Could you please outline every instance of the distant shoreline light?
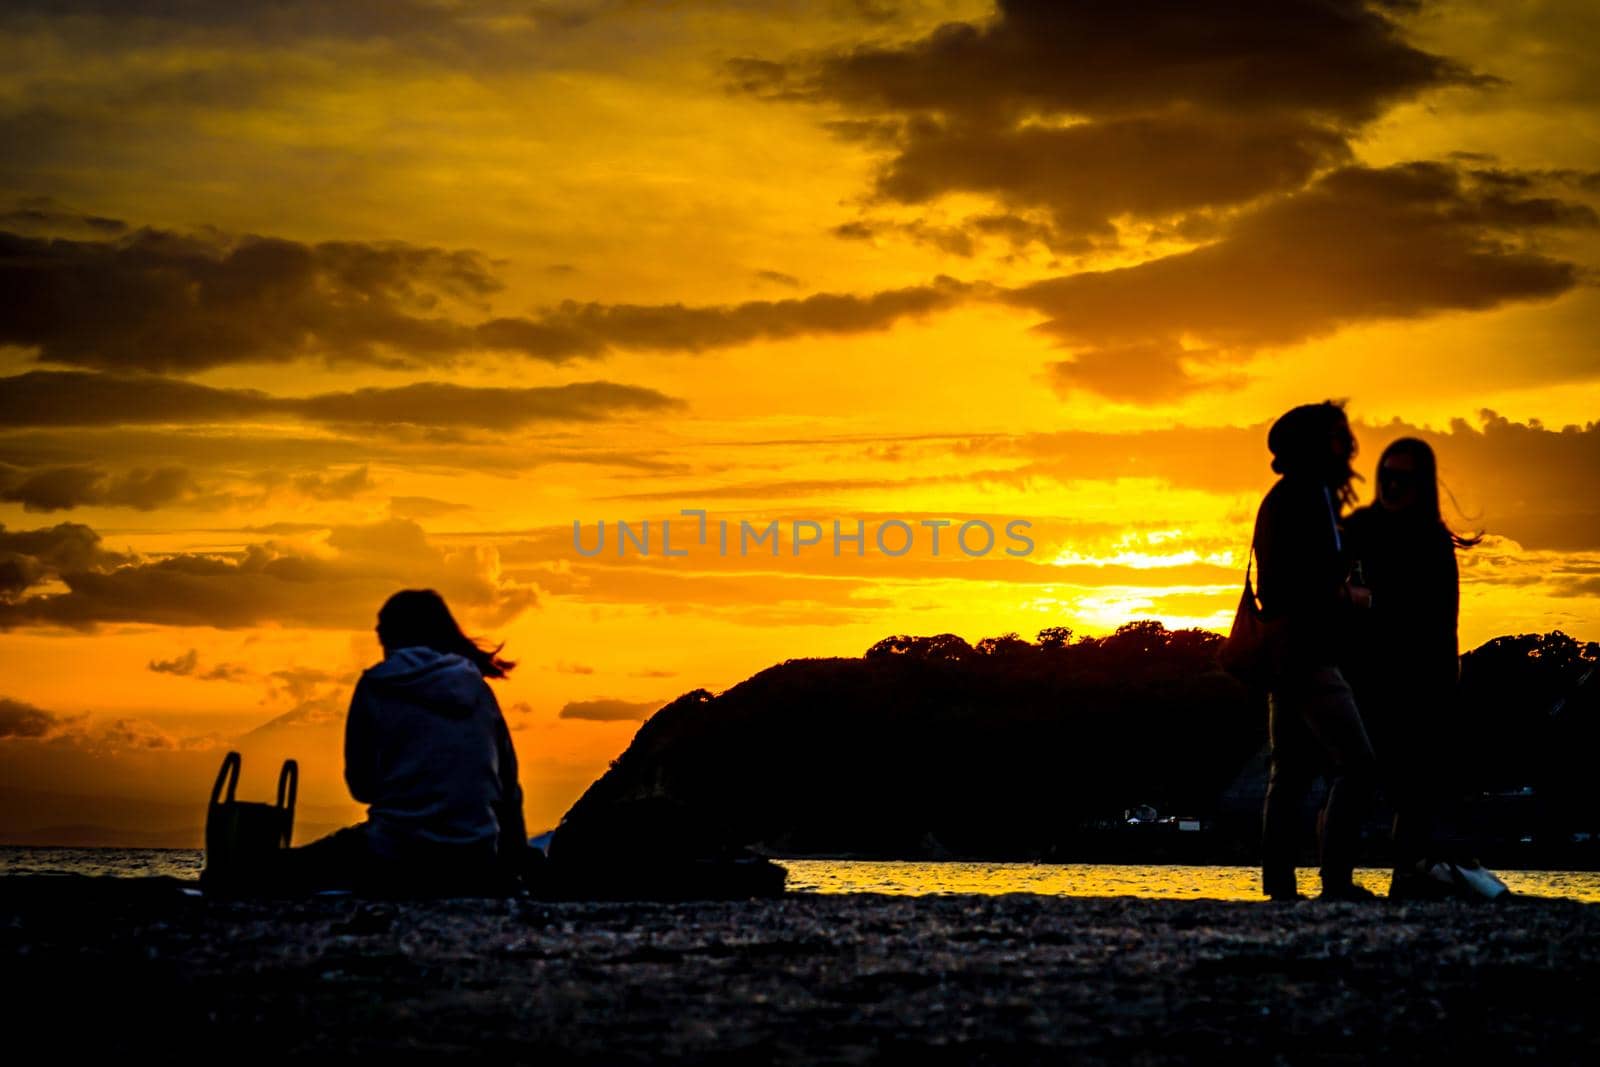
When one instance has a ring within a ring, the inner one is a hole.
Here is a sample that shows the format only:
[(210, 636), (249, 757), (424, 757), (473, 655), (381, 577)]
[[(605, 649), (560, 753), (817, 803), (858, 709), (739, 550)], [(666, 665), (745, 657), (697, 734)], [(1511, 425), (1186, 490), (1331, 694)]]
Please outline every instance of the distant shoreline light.
[[(746, 520), (709, 520), (705, 509), (680, 509), (680, 514), (698, 519), (691, 534), (674, 547), (672, 520), (613, 520), (614, 554), (682, 558), (691, 555), (691, 548), (714, 548), (719, 556), (747, 556), (765, 551), (773, 557), (779, 556), (786, 530), (790, 556), (814, 555), (831, 548), (832, 557), (844, 556), (849, 545), (860, 558), (871, 549), (890, 558), (904, 556), (923, 543), (936, 558), (953, 547), (967, 557), (982, 558), (997, 550), (1017, 559), (1032, 554), (1035, 541), (1024, 532), (1033, 526), (1028, 519), (1012, 519), (1004, 524), (1004, 538), (1016, 547), (1002, 547), (994, 526), (983, 520), (921, 519), (914, 522), (898, 519), (879, 520), (869, 536), (867, 520), (831, 520), (831, 536), (822, 521), (801, 519), (784, 522), (774, 519), (761, 526)], [(581, 557), (596, 557), (607, 551), (607, 521), (598, 519), (588, 545), (581, 520), (573, 520), (573, 548)]]

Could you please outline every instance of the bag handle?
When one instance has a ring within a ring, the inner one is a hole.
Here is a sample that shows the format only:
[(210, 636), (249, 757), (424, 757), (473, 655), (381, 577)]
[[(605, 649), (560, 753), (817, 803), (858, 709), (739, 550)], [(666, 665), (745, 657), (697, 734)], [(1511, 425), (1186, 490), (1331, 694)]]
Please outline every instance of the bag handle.
[(227, 784), (226, 802), (230, 803), (234, 802), (241, 764), (241, 755), (235, 751), (230, 751), (225, 757), (214, 785), (209, 805), (214, 808), (219, 804), (225, 780)]
[(283, 838), (285, 847), (288, 847), (292, 831), (298, 784), (298, 764), (294, 759), (286, 759), (281, 769), (277, 792), (277, 807), (284, 812), (284, 823)]
[(1260, 602), (1252, 585), (1251, 574), (1252, 567), (1255, 556), (1255, 546), (1252, 542), (1247, 553), (1247, 570), (1244, 588), (1245, 594), (1249, 599), (1251, 605), (1258, 613), (1262, 610)]

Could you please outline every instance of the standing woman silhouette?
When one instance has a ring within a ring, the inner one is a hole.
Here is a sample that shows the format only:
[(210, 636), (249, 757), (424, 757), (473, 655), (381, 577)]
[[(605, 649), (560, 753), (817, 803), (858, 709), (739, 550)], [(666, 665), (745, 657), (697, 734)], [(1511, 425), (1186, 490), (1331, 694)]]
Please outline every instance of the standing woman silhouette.
[(1339, 668), (1340, 646), (1351, 608), (1369, 603), (1367, 590), (1347, 584), (1337, 514), (1353, 498), (1351, 461), (1357, 446), (1341, 404), (1329, 401), (1295, 408), (1276, 421), (1267, 435), (1273, 470), (1281, 475), (1260, 504), (1252, 541), (1258, 564), (1258, 593), (1264, 617), (1274, 621), (1278, 639), (1269, 698), (1270, 761), (1263, 815), (1263, 891), (1274, 900), (1297, 899), (1296, 869), (1302, 804), (1316, 773), (1325, 771), (1329, 789), (1318, 821), (1323, 898), (1366, 899), (1373, 895), (1352, 881), (1355, 855), (1376, 782), (1375, 758), (1351, 690)]
[(1459, 578), (1455, 549), (1479, 544), (1482, 534), (1468, 537), (1454, 533), (1441, 517), (1436, 458), (1429, 444), (1417, 438), (1398, 438), (1384, 449), (1377, 466), (1377, 500), (1351, 513), (1346, 522), (1346, 552), (1359, 565), (1372, 592), (1372, 609), (1354, 634), (1346, 667), (1372, 741), (1394, 811), (1393, 840), (1395, 865), (1389, 896), (1401, 898), (1420, 895), (1430, 886), (1421, 869), (1434, 846), (1434, 828), (1444, 787), (1442, 768), (1450, 764), (1449, 727), (1459, 676), (1458, 618)]
[(504, 678), (514, 664), (466, 637), (437, 591), (422, 589), (397, 591), (379, 610), (376, 628), (385, 659), (362, 673), (352, 695), (345, 731), (345, 779), (353, 798), (368, 805), (368, 820), (289, 852), (285, 859), (286, 881), (295, 888), (345, 888), (384, 893), (505, 891), (513, 888), (528, 855), (516, 756), (504, 717), (486, 678)]

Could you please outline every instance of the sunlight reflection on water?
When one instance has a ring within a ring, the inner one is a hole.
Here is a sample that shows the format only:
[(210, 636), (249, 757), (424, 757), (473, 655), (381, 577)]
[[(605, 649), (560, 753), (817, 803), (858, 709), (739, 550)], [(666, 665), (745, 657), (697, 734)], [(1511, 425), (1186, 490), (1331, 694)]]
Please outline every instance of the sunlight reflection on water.
[[(825, 893), (867, 892), (900, 895), (1025, 893), (1093, 897), (1118, 896), (1163, 899), (1263, 900), (1259, 872), (1256, 868), (1183, 866), (878, 861), (812, 859), (779, 861), (790, 871), (787, 886), (791, 891)], [(1501, 871), (1497, 873), (1515, 894), (1564, 898), (1600, 903), (1600, 872)], [(1356, 880), (1379, 895), (1387, 892), (1389, 872), (1364, 868), (1356, 872)], [(1310, 897), (1319, 892), (1315, 870), (1303, 868), (1299, 873), (1300, 892)]]
[[(1261, 901), (1258, 869), (1237, 866), (1071, 865), (947, 861), (929, 862), (834, 859), (779, 859), (789, 872), (787, 887), (794, 892), (910, 895), (1031, 893), (1043, 895)], [(203, 863), (202, 850), (23, 847), (0, 846), (0, 876), (28, 874), (81, 874), (120, 877), (164, 876), (197, 880)], [(1600, 902), (1600, 872), (1500, 871), (1499, 875), (1515, 894)], [(1387, 892), (1388, 871), (1365, 869), (1357, 871), (1357, 880), (1380, 895)], [(1313, 897), (1318, 890), (1315, 870), (1306, 867), (1299, 872), (1301, 893)]]

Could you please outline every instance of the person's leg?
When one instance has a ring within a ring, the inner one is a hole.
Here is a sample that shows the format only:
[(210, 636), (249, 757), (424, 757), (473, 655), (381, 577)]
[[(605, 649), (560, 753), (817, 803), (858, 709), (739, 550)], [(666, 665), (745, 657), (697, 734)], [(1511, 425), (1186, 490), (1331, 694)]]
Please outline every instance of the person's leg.
[(499, 876), (495, 843), (492, 838), (476, 843), (440, 843), (417, 837), (389, 834), (376, 843), (380, 856), (375, 857), (361, 888), (372, 895), (402, 898), (503, 895), (511, 889)]
[[(1413, 718), (1398, 726), (1389, 744), (1392, 769), (1385, 777), (1385, 787), (1392, 799), (1395, 813), (1392, 835), (1395, 856), (1391, 895), (1404, 896), (1422, 880), (1425, 861), (1436, 859), (1435, 827), (1442, 804), (1442, 792), (1439, 753), (1430, 749), (1430, 741), (1438, 731), (1432, 726), (1433, 710), (1426, 705), (1426, 696), (1419, 694), (1419, 699), (1408, 706)], [(1384, 752), (1380, 748), (1380, 764), (1385, 760)]]
[(279, 888), (289, 892), (304, 893), (330, 889), (359, 889), (369, 880), (375, 860), (369, 844), (365, 824), (357, 824), (334, 832), (311, 843), (285, 850), (279, 865)]
[(1275, 899), (1291, 899), (1297, 895), (1296, 869), (1299, 850), (1302, 806), (1313, 775), (1298, 696), (1293, 688), (1287, 686), (1269, 695), (1269, 756), (1268, 779), (1263, 811), (1263, 893)]
[(1321, 875), (1324, 891), (1338, 892), (1350, 888), (1362, 823), (1370, 808), (1377, 787), (1377, 762), (1350, 689), (1337, 668), (1323, 667), (1313, 671), (1303, 707), (1305, 725), (1329, 763), (1329, 789), (1322, 816), (1322, 856)]

